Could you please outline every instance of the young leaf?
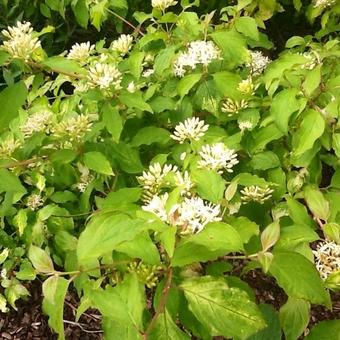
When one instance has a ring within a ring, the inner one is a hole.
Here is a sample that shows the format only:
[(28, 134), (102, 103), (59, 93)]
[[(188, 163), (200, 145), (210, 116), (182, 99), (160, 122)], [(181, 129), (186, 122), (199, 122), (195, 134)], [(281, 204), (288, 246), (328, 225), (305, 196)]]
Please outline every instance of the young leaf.
[(198, 320), (209, 330), (211, 336), (223, 336), (227, 338), (234, 338), (245, 339), (249, 336), (264, 328), (266, 324), (260, 311), (254, 302), (250, 301), (247, 293), (237, 288), (231, 288), (222, 280), (206, 276), (198, 278), (185, 280), (179, 287), (183, 289), (186, 299), (188, 300), (189, 308)]
[(288, 297), (288, 301), (280, 308), (279, 314), (281, 326), (284, 332), (286, 340), (294, 340), (298, 338), (304, 331), (308, 325), (310, 317), (310, 303), (303, 299)]
[(42, 288), (44, 297), (42, 306), (44, 313), (48, 315), (49, 319), (49, 325), (54, 331), (58, 333), (58, 340), (65, 340), (64, 329), (63, 314), (64, 306), (64, 302), (68, 287), (69, 281), (62, 277), (55, 276), (50, 278), (44, 282)]
[(31, 245), (29, 249), (28, 256), (29, 259), (32, 263), (34, 267), (38, 272), (43, 273), (50, 273), (54, 272), (54, 268), (53, 263), (50, 257), (45, 251), (40, 248), (33, 245)]
[(259, 33), (255, 19), (248, 16), (244, 16), (242, 17), (236, 18), (235, 22), (235, 26), (237, 30), (237, 31), (254, 40), (257, 41), (259, 40)]
[(126, 241), (131, 240), (144, 229), (143, 221), (131, 219), (128, 215), (111, 212), (104, 212), (94, 216), (79, 237), (77, 252), (79, 264), (83, 264), (92, 259), (97, 258), (113, 250), (119, 245)]
[(114, 175), (109, 161), (107, 159), (102, 153), (96, 151), (92, 151), (84, 154), (84, 162), (86, 166), (90, 169), (95, 171), (98, 173), (110, 176)]
[(209, 223), (200, 233), (191, 236), (179, 242), (178, 246), (175, 249), (172, 261), (172, 266), (183, 266), (195, 262), (213, 260), (221, 256), (231, 252), (234, 252), (243, 250), (243, 245), (239, 235), (233, 227), (225, 223), (219, 222)]
[(261, 235), (261, 239), (262, 249), (264, 252), (271, 248), (274, 244), (275, 245), (278, 240), (280, 236), (280, 225), (279, 221), (274, 221), (274, 222), (267, 226), (264, 230)]
[(330, 298), (329, 294), (325, 289), (318, 272), (313, 264), (302, 255), (294, 252), (282, 251), (274, 253), (274, 257), (270, 267), (269, 272), (274, 276), (278, 283), (285, 291), (289, 296), (304, 299), (316, 304), (323, 304), (326, 306), (330, 306)]
[(119, 142), (120, 137), (123, 127), (123, 121), (121, 117), (117, 108), (109, 104), (105, 104), (102, 109), (103, 115), (103, 120), (105, 124), (106, 128), (112, 136), (112, 138), (115, 142)]
[(179, 82), (177, 86), (177, 91), (181, 98), (182, 98), (189, 93), (189, 92), (193, 87), (194, 85), (198, 83), (201, 78), (201, 74), (195, 73), (197, 74), (191, 74), (183, 77)]
[(329, 203), (318, 188), (310, 185), (308, 185), (304, 190), (304, 197), (309, 209), (310, 209), (315, 217), (321, 219), (325, 221), (327, 221), (330, 213), (330, 210)]
[(154, 143), (165, 144), (166, 144), (171, 140), (170, 137), (170, 132), (165, 129), (156, 127), (154, 126), (149, 126), (139, 130), (136, 135), (132, 138), (131, 145), (133, 146), (150, 145)]
[(307, 73), (305, 80), (302, 85), (304, 90), (304, 93), (308, 96), (306, 97), (310, 97), (313, 93), (319, 86), (321, 79), (321, 63), (314, 68), (314, 69)]

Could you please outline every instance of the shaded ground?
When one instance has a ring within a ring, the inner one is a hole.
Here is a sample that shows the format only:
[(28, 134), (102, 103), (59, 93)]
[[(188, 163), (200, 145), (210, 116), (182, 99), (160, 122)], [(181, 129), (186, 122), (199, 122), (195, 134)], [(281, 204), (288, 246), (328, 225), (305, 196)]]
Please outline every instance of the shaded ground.
[[(8, 314), (0, 314), (0, 340), (29, 340), (33, 339), (38, 340), (53, 340), (58, 338), (51, 331), (48, 325), (47, 317), (42, 314), (41, 307), (41, 283), (37, 281), (29, 289), (32, 295), (28, 301), (22, 301), (18, 303), (18, 312), (14, 311)], [(89, 311), (81, 317), (78, 323), (75, 322), (75, 313), (77, 305), (77, 301), (74, 296), (68, 296), (65, 305), (64, 319), (65, 323), (65, 333), (66, 339), (79, 339), (83, 340), (102, 339), (100, 323), (100, 314), (96, 311)], [(259, 303), (267, 303), (273, 305), (277, 311), (285, 302), (287, 297), (281, 288), (277, 286), (274, 279), (264, 275), (261, 271), (257, 270), (247, 274), (243, 279), (253, 288)], [(316, 323), (323, 320), (340, 319), (340, 293), (332, 294), (333, 308), (331, 311), (322, 306), (312, 306), (311, 319), (308, 328), (310, 328)]]

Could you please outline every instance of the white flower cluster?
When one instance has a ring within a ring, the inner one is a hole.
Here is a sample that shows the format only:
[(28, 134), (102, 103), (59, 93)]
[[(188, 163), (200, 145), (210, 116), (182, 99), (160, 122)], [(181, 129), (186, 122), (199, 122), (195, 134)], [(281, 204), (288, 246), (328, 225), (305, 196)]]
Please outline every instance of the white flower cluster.
[(79, 115), (62, 121), (51, 128), (53, 135), (57, 138), (64, 139), (67, 145), (71, 146), (73, 142), (81, 142), (85, 135), (90, 129), (92, 125), (92, 122), (90, 122), (90, 118), (86, 115)]
[(168, 8), (168, 7), (173, 6), (177, 4), (177, 1), (171, 0), (152, 0), (152, 7), (160, 10), (163, 11)]
[(168, 214), (165, 207), (168, 197), (168, 193), (163, 194), (165, 195), (159, 196), (155, 195), (149, 203), (141, 208), (144, 210), (153, 213), (163, 221), (181, 228), (181, 233), (199, 233), (208, 223), (221, 220), (220, 213), (220, 206), (209, 203), (205, 203), (200, 197), (184, 198), (182, 203), (172, 206)]
[(219, 59), (221, 54), (220, 50), (216, 47), (214, 43), (210, 41), (195, 41), (190, 43), (187, 52), (180, 53), (174, 64), (174, 73), (176, 76), (183, 77), (187, 70), (188, 69), (195, 69), (197, 65), (201, 64), (202, 65), (207, 66), (215, 59)]
[(242, 201), (247, 202), (252, 202), (250, 201), (258, 202), (262, 204), (267, 200), (271, 198), (271, 194), (273, 193), (273, 189), (269, 188), (269, 186), (261, 187), (253, 185), (251, 186), (245, 187), (242, 191), (241, 189), (242, 198), (241, 196)]
[(315, 263), (316, 267), (319, 272), (322, 279), (326, 280), (330, 274), (340, 271), (340, 246), (333, 241), (329, 242), (325, 241), (320, 243), (317, 248), (313, 253), (315, 257)]
[(10, 137), (0, 142), (0, 158), (10, 158), (16, 149), (20, 147), (21, 146), (21, 142), (12, 137)]
[(42, 198), (39, 194), (31, 194), (27, 199), (27, 204), (26, 202), (27, 207), (33, 211), (37, 209), (43, 205), (44, 203), (43, 199)]
[(39, 39), (33, 35), (33, 29), (30, 22), (22, 22), (24, 23), (18, 21), (16, 26), (8, 27), (7, 30), (3, 30), (2, 33), (8, 40), (3, 42), (2, 48), (12, 56), (12, 57), (22, 59), (28, 61), (31, 59), (32, 55), (41, 45)]
[(144, 201), (149, 201), (154, 195), (158, 194), (161, 187), (168, 184), (165, 177), (171, 173), (175, 174), (179, 169), (175, 166), (166, 164), (162, 167), (159, 163), (155, 163), (150, 165), (148, 171), (143, 171), (142, 176), (137, 177), (138, 182), (143, 186), (144, 193), (143, 196)]
[(90, 42), (85, 42), (87, 43), (77, 43), (72, 46), (71, 49), (68, 54), (67, 57), (69, 59), (75, 60), (81, 63), (86, 63), (88, 59), (93, 51), (95, 47), (95, 46), (90, 44)]
[(244, 132), (246, 130), (251, 130), (253, 127), (253, 123), (251, 121), (245, 120), (246, 121), (241, 121), (238, 123), (239, 127), (239, 130), (240, 128), (241, 132)]
[(133, 38), (131, 35), (122, 34), (120, 37), (112, 42), (111, 47), (112, 50), (117, 52), (121, 55), (123, 56), (127, 54), (130, 50), (132, 46)]
[(250, 68), (250, 71), (252, 75), (257, 76), (255, 75), (260, 75), (271, 61), (268, 57), (264, 56), (262, 52), (260, 51), (250, 51), (250, 55), (251, 59), (249, 63), (246, 63), (246, 66)]
[(200, 139), (205, 133), (208, 129), (209, 125), (205, 125), (204, 121), (196, 117), (192, 117), (194, 118), (189, 118), (182, 122), (177, 125), (174, 132), (170, 137), (175, 140), (179, 142), (181, 144), (187, 139), (191, 141), (195, 140), (196, 141)]
[(239, 101), (231, 99), (232, 98), (228, 98), (223, 101), (221, 110), (225, 113), (228, 113), (228, 116), (232, 116), (232, 115), (237, 113), (241, 110), (245, 109), (248, 107), (248, 103), (247, 101), (243, 99)]
[(219, 173), (223, 173), (223, 169), (230, 173), (233, 172), (233, 167), (240, 162), (237, 159), (237, 155), (234, 151), (227, 148), (224, 143), (216, 143), (212, 145), (206, 145), (202, 146), (200, 153), (201, 159), (198, 163), (198, 167), (216, 171)]
[(53, 115), (51, 111), (40, 111), (30, 115), (20, 129), (23, 133), (25, 138), (29, 137), (33, 134), (39, 132), (49, 132), (49, 128), (50, 122), (52, 115)]
[(315, 9), (317, 7), (327, 7), (331, 6), (336, 3), (336, 0), (315, 0), (314, 5)]
[(189, 174), (186, 170), (182, 176), (182, 173), (178, 171), (175, 174), (175, 183), (177, 187), (181, 189), (181, 195), (184, 196), (190, 196), (191, 194), (191, 190), (194, 186), (194, 183), (192, 182)]
[(79, 182), (76, 184), (76, 188), (82, 193), (85, 192), (85, 191), (89, 184), (93, 181), (94, 177), (94, 176), (90, 174), (90, 170), (87, 167), (80, 164), (78, 164), (78, 168), (81, 175), (80, 176)]
[(108, 64), (104, 63), (96, 63), (94, 66), (90, 67), (88, 77), (89, 83), (89, 87), (92, 88), (98, 87), (103, 90), (107, 90), (112, 87), (116, 90), (121, 89), (120, 82), (121, 84), (122, 75), (115, 65)]
[(299, 53), (306, 58), (306, 62), (301, 65), (301, 69), (311, 70), (313, 69), (321, 62), (317, 53), (309, 52), (305, 52), (303, 53)]

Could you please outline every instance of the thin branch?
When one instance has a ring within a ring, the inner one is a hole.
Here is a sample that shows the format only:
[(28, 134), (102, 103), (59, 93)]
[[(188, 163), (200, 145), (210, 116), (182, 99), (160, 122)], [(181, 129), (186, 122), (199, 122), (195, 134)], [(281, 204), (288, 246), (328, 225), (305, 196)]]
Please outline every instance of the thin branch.
[(257, 252), (256, 254), (246, 255), (238, 255), (232, 256), (234, 255), (228, 256), (223, 256), (223, 259), (247, 259), (256, 258), (258, 256)]
[(144, 334), (143, 335), (143, 340), (147, 340), (150, 334), (150, 333), (154, 327), (157, 320), (160, 314), (164, 311), (168, 297), (172, 282), (172, 278), (173, 274), (172, 268), (169, 268), (169, 270), (166, 282), (163, 289), (162, 294), (159, 305), (153, 317)]
[(47, 158), (48, 157), (43, 157), (39, 158), (34, 158), (21, 161), (16, 161), (14, 162), (1, 165), (0, 164), (0, 168), (4, 168), (6, 169), (18, 167), (32, 165), (30, 164), (36, 163), (41, 160), (43, 160)]
[(101, 330), (88, 330), (83, 327), (84, 325), (85, 324), (80, 324), (80, 323), (67, 320), (63, 320), (64, 323), (76, 326), (80, 328), (83, 332), (90, 333), (103, 333), (103, 331)]
[(108, 12), (116, 17), (135, 30), (135, 31), (143, 36), (144, 36), (144, 33), (140, 30), (141, 29), (135, 26), (130, 22), (115, 12), (110, 9), (106, 8), (106, 9)]

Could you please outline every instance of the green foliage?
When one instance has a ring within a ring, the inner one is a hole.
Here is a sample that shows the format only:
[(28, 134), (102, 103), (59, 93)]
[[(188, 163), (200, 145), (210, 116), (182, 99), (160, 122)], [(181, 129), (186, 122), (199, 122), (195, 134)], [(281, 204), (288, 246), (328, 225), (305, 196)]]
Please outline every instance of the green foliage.
[[(26, 281), (43, 280), (43, 311), (49, 316), (49, 324), (61, 340), (65, 338), (63, 320), (64, 300), (69, 290), (76, 291), (80, 301), (76, 318), (90, 308), (96, 308), (102, 315), (102, 325), (105, 339), (209, 339), (215, 336), (237, 339), (280, 339), (282, 332), (287, 340), (296, 339), (304, 333), (309, 324), (311, 303), (332, 307), (330, 290), (339, 291), (340, 194), (339, 55), (338, 23), (339, 5), (306, 4), (300, 1), (263, 1), (241, 0), (237, 2), (163, 1), (67, 1), (43, 0), (34, 3), (11, 0), (1, 2), (5, 20), (32, 19), (32, 27), (20, 23), (3, 33), (0, 48), (0, 64), (2, 68), (0, 131), (0, 312), (16, 308), (16, 300), (29, 297)], [(311, 36), (290, 36), (283, 50), (273, 44), (267, 20), (278, 20), (277, 14), (285, 9), (299, 18), (304, 16), (313, 24)], [(253, 291), (244, 279), (243, 273), (262, 269), (262, 275), (273, 277), (289, 298), (278, 311), (268, 304), (256, 304)], [(310, 330), (309, 339), (335, 338), (339, 333), (339, 322), (322, 321)], [(91, 43), (70, 47), (79, 34), (79, 42), (88, 39)], [(118, 31), (131, 32), (113, 39), (112, 27)]]

